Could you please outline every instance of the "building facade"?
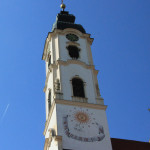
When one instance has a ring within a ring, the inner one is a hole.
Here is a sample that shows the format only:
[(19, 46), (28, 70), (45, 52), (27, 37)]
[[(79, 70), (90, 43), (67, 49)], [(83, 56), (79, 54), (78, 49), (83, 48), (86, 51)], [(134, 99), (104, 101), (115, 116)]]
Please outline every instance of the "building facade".
[(45, 138), (45, 143), (44, 150), (100, 150), (112, 150), (111, 142), (108, 127), (106, 115), (106, 110), (107, 106), (104, 105), (104, 101), (100, 93), (97, 77), (98, 72), (95, 68), (92, 56), (91, 47), (93, 40), (90, 36), (81, 25), (75, 23), (75, 16), (70, 14), (66, 11), (62, 10), (57, 16), (51, 32), (48, 35), (46, 40), (43, 54), (42, 59), (45, 60), (46, 68), (46, 80), (44, 90), (45, 94), (46, 112), (46, 120), (44, 132)]

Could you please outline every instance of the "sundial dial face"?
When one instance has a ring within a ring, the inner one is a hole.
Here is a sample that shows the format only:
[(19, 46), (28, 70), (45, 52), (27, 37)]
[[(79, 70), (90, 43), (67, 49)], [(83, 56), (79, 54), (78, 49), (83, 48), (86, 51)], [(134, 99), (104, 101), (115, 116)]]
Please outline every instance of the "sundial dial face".
[(103, 127), (100, 123), (96, 121), (96, 117), (94, 113), (90, 110), (86, 108), (73, 107), (75, 108), (71, 109), (70, 109), (68, 114), (65, 114), (67, 115), (63, 117), (63, 123), (65, 134), (70, 138), (81, 141), (86, 142), (94, 142), (103, 140), (105, 136)]
[(79, 111), (75, 113), (74, 116), (75, 120), (81, 124), (85, 124), (89, 122), (90, 120), (90, 118), (88, 114), (84, 112), (80, 111)]

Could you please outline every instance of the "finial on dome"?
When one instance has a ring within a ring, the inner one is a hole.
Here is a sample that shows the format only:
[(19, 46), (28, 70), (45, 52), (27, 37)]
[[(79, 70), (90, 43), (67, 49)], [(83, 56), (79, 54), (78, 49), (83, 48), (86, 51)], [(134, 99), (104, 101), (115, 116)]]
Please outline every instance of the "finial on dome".
[(62, 1), (62, 2), (60, 6), (63, 10), (64, 12), (64, 10), (66, 7), (66, 6), (63, 2), (63, 0)]

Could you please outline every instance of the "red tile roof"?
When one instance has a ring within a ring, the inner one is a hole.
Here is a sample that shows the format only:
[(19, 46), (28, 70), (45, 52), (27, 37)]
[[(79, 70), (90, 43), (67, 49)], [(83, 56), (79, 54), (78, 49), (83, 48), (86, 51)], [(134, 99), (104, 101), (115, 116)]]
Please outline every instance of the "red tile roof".
[(150, 143), (146, 142), (144, 142), (129, 140), (121, 139), (111, 138), (112, 146), (113, 150), (150, 150)]

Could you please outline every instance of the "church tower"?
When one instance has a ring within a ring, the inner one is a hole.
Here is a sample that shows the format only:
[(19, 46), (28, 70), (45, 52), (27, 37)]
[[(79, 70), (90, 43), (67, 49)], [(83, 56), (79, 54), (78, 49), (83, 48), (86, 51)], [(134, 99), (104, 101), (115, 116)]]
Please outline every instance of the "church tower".
[(57, 16), (51, 32), (49, 32), (46, 40), (43, 54), (42, 59), (45, 60), (46, 66), (46, 80), (44, 90), (45, 94), (46, 112), (46, 120), (44, 132), (45, 138), (45, 143), (44, 150), (112, 150), (107, 121), (106, 114), (106, 110), (107, 106), (104, 105), (104, 101), (100, 93), (97, 78), (98, 71), (96, 70), (94, 65), (91, 51), (91, 47), (93, 40), (90, 36), (81, 25), (75, 23), (75, 16), (64, 10), (66, 6), (63, 4), (60, 6), (64, 9)]

